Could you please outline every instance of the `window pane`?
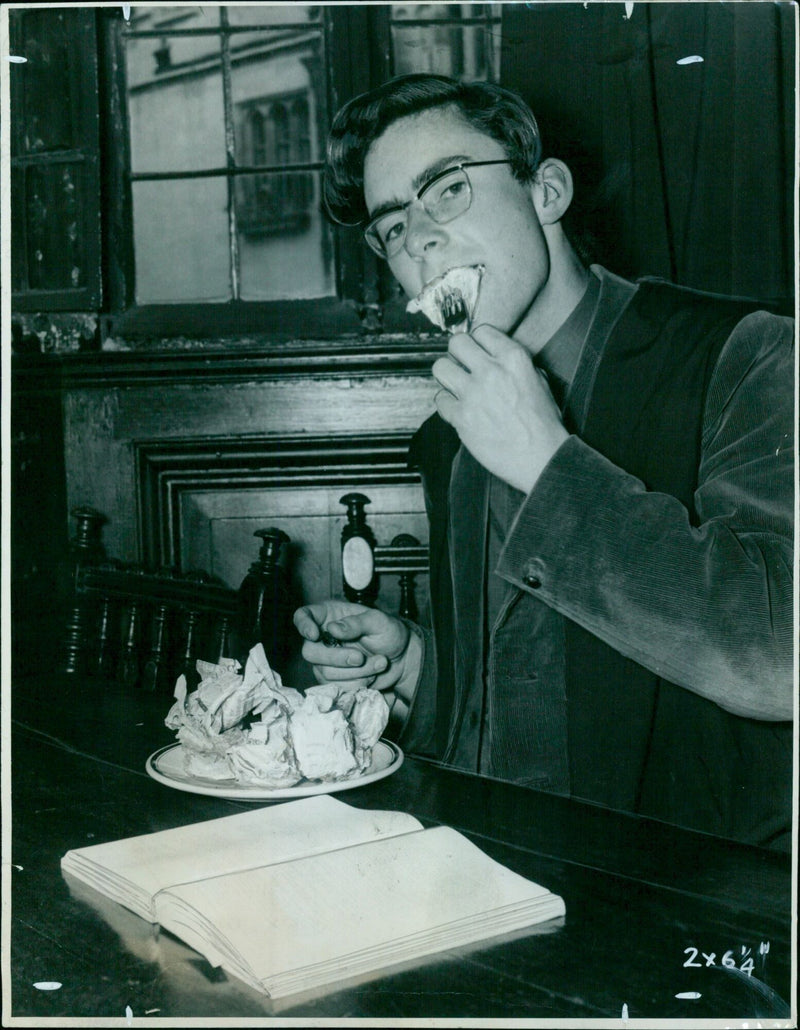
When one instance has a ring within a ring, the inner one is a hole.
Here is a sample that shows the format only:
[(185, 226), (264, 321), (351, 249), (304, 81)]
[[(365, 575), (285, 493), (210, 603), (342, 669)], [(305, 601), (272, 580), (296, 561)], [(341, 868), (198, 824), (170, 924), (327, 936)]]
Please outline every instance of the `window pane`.
[[(395, 4), (391, 6), (392, 20), (392, 44), (394, 73), (427, 72), (446, 75), (465, 80), (499, 81), (501, 35), (500, 4), (468, 4)], [(462, 19), (470, 19), (467, 23), (461, 24)]]
[[(128, 37), (126, 47), (132, 171), (136, 173), (211, 169), (225, 167), (225, 138), (220, 35), (213, 34), (194, 36)], [(137, 14), (132, 26), (135, 31), (208, 28), (219, 26), (218, 9), (210, 8), (207, 12), (193, 8), (133, 8)]]
[(278, 5), (267, 4), (258, 6), (231, 6), (227, 7), (228, 22), (231, 27), (268, 26), (279, 26), (287, 23), (293, 25), (301, 24), (320, 25), (322, 12), (320, 5), (308, 5), (297, 3)]
[(25, 54), (26, 62), (22, 65), (14, 65), (10, 81), (12, 108), (15, 116), (12, 123), (12, 155), (75, 148), (81, 145), (80, 86), (71, 72), (74, 63), (71, 59), (80, 45), (79, 24), (71, 11), (29, 10), (23, 11), (9, 11), (11, 53)]
[[(335, 295), (332, 237), (319, 211), (320, 187), (318, 172), (328, 126), (323, 9), (319, 6), (282, 4), (245, 6), (132, 8), (131, 28), (126, 34), (137, 302), (141, 303), (211, 301), (238, 299), (259, 301)], [(231, 141), (235, 163), (245, 171), (237, 176), (228, 152)], [(227, 170), (229, 175), (202, 176), (202, 172)], [(233, 195), (234, 209), (228, 210), (228, 191)], [(176, 262), (175, 247), (187, 252)], [(234, 225), (237, 249), (230, 249)], [(286, 167), (286, 174), (274, 172), (276, 165)], [(246, 170), (265, 167), (259, 176)]]
[(218, 67), (215, 72), (178, 83), (158, 83), (158, 88), (129, 93), (131, 155), (132, 172), (164, 172), (223, 168), (226, 164), (221, 74)]
[(239, 36), (232, 35), (232, 84), (236, 161), (242, 166), (307, 163), (322, 161), (328, 123), (326, 105), (326, 74), (322, 33), (313, 29), (287, 29), (278, 38), (272, 33), (265, 34), (243, 53), (239, 50)]
[[(311, 18), (319, 18), (319, 9), (295, 5), (282, 8), (256, 9), (262, 23), (276, 25), (291, 20), (293, 27), (256, 36), (234, 34), (231, 40), (233, 105), (237, 163), (242, 167), (307, 165), (322, 161), (327, 122), (323, 37)], [(304, 171), (238, 176), (235, 191), (241, 279), (241, 298), (247, 300), (284, 299), (333, 295), (335, 289), (330, 232), (319, 211), (320, 187), (317, 171)], [(231, 23), (252, 24), (247, 8), (230, 8)]]
[(136, 260), (136, 291), (138, 303), (193, 301), (226, 301), (231, 299), (230, 283), (226, 178), (221, 176), (184, 180), (134, 182), (133, 189), (134, 241)]
[[(219, 36), (213, 31), (206, 34), (191, 34), (201, 30), (214, 30), (220, 27), (219, 7), (193, 6), (154, 7), (132, 6), (129, 32), (125, 33), (126, 43), (127, 79), (129, 90), (152, 85), (177, 77), (181, 78), (188, 72), (196, 72), (206, 65), (213, 65), (220, 52)], [(144, 36), (137, 36), (138, 31), (148, 33)], [(188, 33), (177, 35), (169, 35), (173, 32)]]
[(242, 299), (249, 301), (330, 296), (334, 291), (333, 246), (329, 228), (319, 209), (320, 176), (317, 172), (288, 172), (283, 174), (244, 175), (237, 178), (236, 188)]
[(10, 85), (12, 272), (15, 303), (21, 310), (88, 310), (101, 302), (99, 221), (100, 215), (98, 87), (95, 13), (89, 9), (34, 9), (9, 11), (12, 51), (25, 56), (25, 63), (11, 64)]
[(77, 289), (86, 286), (83, 197), (83, 168), (81, 164), (59, 163), (50, 165), (36, 165), (14, 170), (15, 214), (14, 238), (16, 243), (24, 242), (24, 249), (18, 245), (15, 249), (13, 267), (14, 289), (42, 290)]

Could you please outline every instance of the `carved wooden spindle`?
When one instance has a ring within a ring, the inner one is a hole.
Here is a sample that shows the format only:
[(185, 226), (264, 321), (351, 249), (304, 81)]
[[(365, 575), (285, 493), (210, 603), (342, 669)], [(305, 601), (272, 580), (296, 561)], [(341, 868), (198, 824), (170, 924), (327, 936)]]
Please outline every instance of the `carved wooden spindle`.
[(116, 649), (116, 643), (112, 629), (115, 623), (116, 607), (110, 597), (107, 596), (101, 599), (96, 648), (92, 664), (92, 672), (103, 679), (113, 672), (114, 662), (114, 653)]
[[(187, 609), (184, 627), (184, 641), (175, 679), (181, 674), (185, 675), (190, 689), (197, 685), (199, 678), (196, 667), (198, 658), (213, 662), (217, 661), (218, 657), (226, 657), (219, 648), (227, 647), (229, 631), (226, 625), (222, 640), (218, 631), (215, 635), (216, 618), (211, 612), (191, 607)], [(203, 570), (193, 570), (180, 577), (185, 581), (197, 584), (201, 590), (204, 585), (213, 583), (215, 579)]]
[(380, 585), (375, 570), (375, 553), (376, 541), (373, 533), (366, 521), (365, 506), (371, 502), (368, 497), (360, 493), (348, 493), (339, 500), (347, 509), (347, 521), (341, 532), (341, 552), (344, 596), (350, 601), (374, 607)]
[[(400, 596), (398, 614), (415, 622), (418, 617), (418, 610), (415, 593), (415, 571), (402, 571), (399, 576)], [(419, 541), (413, 536), (409, 534), (400, 534), (392, 539), (392, 546), (403, 547), (412, 546), (419, 546)]]
[(213, 646), (210, 651), (211, 660), (218, 663), (224, 658), (228, 658), (233, 657), (231, 637), (232, 632), (231, 619), (228, 615), (221, 615), (219, 618)]
[(138, 685), (140, 672), (140, 643), (141, 637), (140, 618), (141, 606), (139, 601), (134, 599), (127, 606), (127, 617), (119, 661), (117, 667), (117, 680), (126, 687), (134, 687)]
[(415, 594), (414, 574), (410, 573), (404, 573), (399, 576), (400, 596), (398, 614), (403, 617), (416, 622), (418, 615), (418, 611), (416, 603)]
[(198, 656), (198, 637), (200, 614), (197, 610), (187, 610), (183, 625), (183, 642), (177, 664), (170, 679), (174, 681), (181, 675), (185, 676), (188, 689), (193, 690), (199, 680), (196, 668), (196, 663)]
[(149, 654), (142, 673), (141, 684), (144, 690), (152, 692), (160, 692), (165, 689), (168, 683), (168, 674), (166, 658), (167, 620), (169, 609), (167, 603), (159, 603), (154, 608), (151, 627), (151, 644)]
[(257, 529), (253, 535), (262, 540), (257, 560), (250, 567), (239, 589), (240, 614), (239, 627), (242, 648), (247, 652), (258, 643), (262, 643), (270, 665), (280, 673), (284, 671), (290, 639), (291, 607), (289, 580), (286, 565), (286, 547), (290, 542), (289, 536), (279, 528)]
[(86, 626), (88, 619), (87, 606), (85, 602), (76, 599), (70, 608), (65, 621), (64, 636), (64, 672), (71, 674), (82, 671), (84, 667), (83, 645), (86, 638)]
[(87, 663), (85, 651), (88, 628), (94, 605), (77, 593), (77, 579), (82, 566), (99, 563), (105, 554), (101, 536), (102, 525), (107, 520), (101, 513), (87, 506), (81, 506), (72, 510), (71, 514), (77, 521), (76, 533), (70, 544), (69, 555), (72, 590), (72, 599), (65, 623), (63, 642), (63, 670), (70, 674), (85, 671)]

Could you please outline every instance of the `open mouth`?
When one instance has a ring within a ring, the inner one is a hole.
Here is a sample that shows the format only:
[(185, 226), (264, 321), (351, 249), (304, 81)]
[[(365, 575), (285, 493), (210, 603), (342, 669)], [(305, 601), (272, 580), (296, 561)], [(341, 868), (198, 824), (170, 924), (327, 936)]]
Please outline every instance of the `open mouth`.
[(418, 295), (407, 304), (407, 312), (412, 313), (421, 312), (438, 328), (451, 333), (469, 331), (475, 314), (481, 282), (485, 267), (480, 265), (454, 267), (429, 282)]

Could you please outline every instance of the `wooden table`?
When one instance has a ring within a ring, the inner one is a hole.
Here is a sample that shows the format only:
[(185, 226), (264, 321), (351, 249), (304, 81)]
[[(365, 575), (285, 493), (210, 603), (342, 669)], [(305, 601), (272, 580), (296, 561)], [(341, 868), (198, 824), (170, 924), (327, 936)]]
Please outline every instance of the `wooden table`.
[[(13, 850), (4, 854), (4, 871), (12, 874), (10, 975), (5, 981), (3, 1024), (16, 1017), (36, 1017), (35, 1026), (66, 1019), (125, 1019), (126, 1013), (154, 1025), (174, 1018), (215, 1020), (253, 1017), (388, 1020), (437, 1018), (608, 1020), (702, 1019), (748, 1020), (789, 1017), (792, 989), (790, 856), (725, 841), (409, 758), (389, 779), (340, 794), (341, 800), (359, 807), (405, 809), (426, 823), (455, 826), (499, 862), (563, 896), (567, 915), (558, 926), (447, 954), (358, 983), (342, 984), (327, 994), (274, 1003), (206, 963), (197, 953), (114, 904), (102, 907), (71, 892), (60, 871), (59, 860), (68, 849), (230, 814), (249, 805), (177, 791), (154, 781), (145, 772), (146, 757), (174, 738), (162, 723), (172, 698), (130, 692), (102, 683), (49, 676), (15, 683), (11, 705)], [(36, 988), (42, 980), (62, 983), (56, 991)]]

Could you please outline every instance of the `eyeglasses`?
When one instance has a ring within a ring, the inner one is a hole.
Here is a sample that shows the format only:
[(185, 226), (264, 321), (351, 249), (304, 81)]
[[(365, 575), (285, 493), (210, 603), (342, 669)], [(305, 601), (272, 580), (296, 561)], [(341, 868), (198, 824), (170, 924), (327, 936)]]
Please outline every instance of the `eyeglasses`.
[(438, 224), (443, 224), (451, 221), (468, 210), (472, 199), (472, 187), (465, 169), (470, 168), (511, 163), (508, 159), (483, 161), (465, 162), (449, 168), (435, 175), (424, 184), (411, 201), (380, 214), (371, 220), (364, 231), (365, 238), (372, 250), (382, 258), (391, 258), (398, 254), (405, 244), (409, 218), (409, 211), (412, 205), (419, 202), (428, 215)]

